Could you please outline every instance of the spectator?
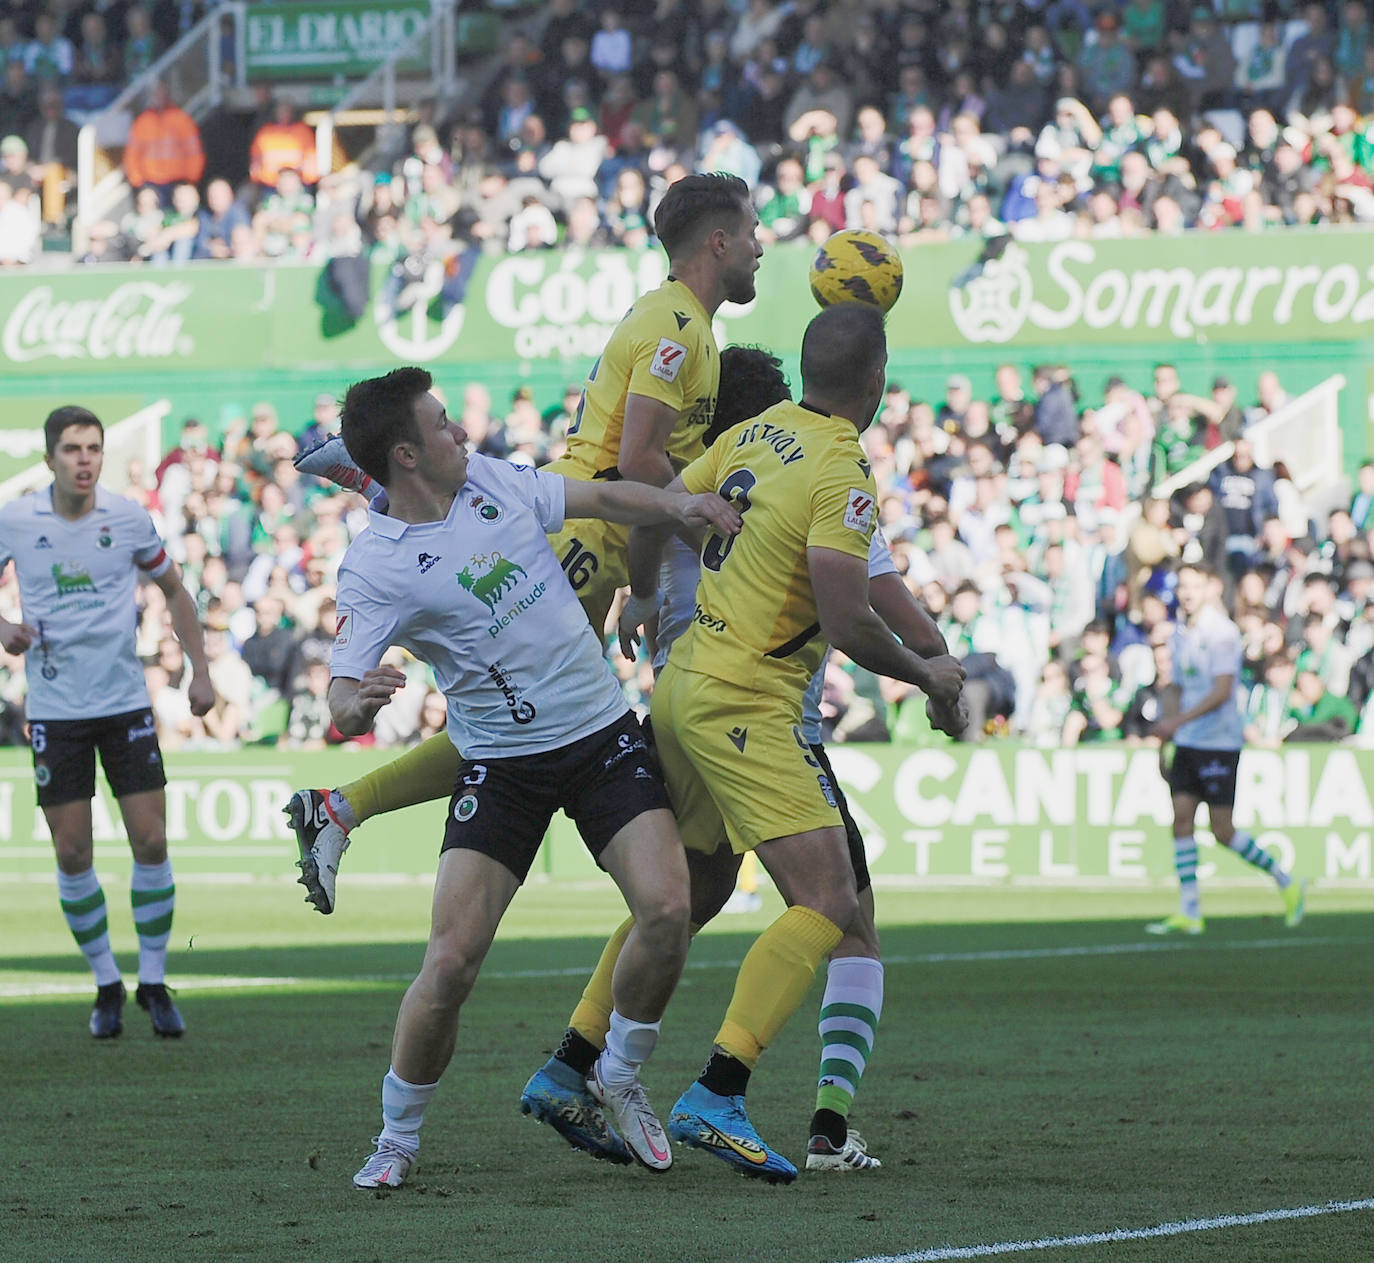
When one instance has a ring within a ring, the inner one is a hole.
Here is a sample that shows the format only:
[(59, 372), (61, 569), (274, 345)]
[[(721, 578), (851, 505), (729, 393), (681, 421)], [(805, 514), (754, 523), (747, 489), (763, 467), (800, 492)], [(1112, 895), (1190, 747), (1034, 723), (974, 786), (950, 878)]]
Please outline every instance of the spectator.
[(206, 206), (199, 211), (199, 228), (193, 251), (194, 257), (202, 259), (227, 259), (233, 257), (235, 232), (251, 230), (251, 222), (247, 211), (236, 199), (232, 188), (227, 180), (215, 179), (210, 182), (206, 191)]
[(29, 76), (36, 81), (54, 81), (63, 85), (72, 77), (76, 55), (72, 43), (59, 32), (57, 17), (50, 11), (40, 10), (33, 19), (34, 36), (24, 50), (24, 65)]
[(565, 209), (580, 197), (595, 197), (597, 193), (596, 175), (607, 154), (607, 139), (598, 133), (595, 120), (589, 109), (577, 108), (570, 114), (567, 137), (556, 142), (538, 163), (538, 173), (546, 181), (558, 205)]
[(47, 85), (38, 97), (39, 114), (26, 131), (26, 141), (30, 168), (41, 185), (41, 205), (44, 224), (53, 227), (66, 227), (66, 196), (74, 181), (77, 162), (78, 126), (64, 115), (62, 94), (54, 85)]
[(298, 120), (294, 104), (288, 98), (278, 97), (272, 105), (273, 119), (262, 125), (252, 139), (250, 150), (250, 174), (253, 181), (261, 189), (277, 191), (280, 173), (288, 169), (295, 172), (306, 187), (312, 188), (319, 180), (316, 150), (316, 137), (312, 128)]
[(291, 168), (282, 168), (277, 173), (275, 190), (262, 199), (252, 221), (252, 231), (262, 253), (269, 258), (305, 257), (311, 252), (314, 199), (303, 186), (299, 172)]
[(292, 683), (291, 672), (296, 650), (295, 638), (284, 622), (285, 606), (279, 597), (265, 594), (258, 599), (254, 607), (255, 631), (243, 644), (241, 656), (259, 682), (278, 697), (289, 697)]
[(1290, 742), (1313, 741), (1329, 742), (1341, 740), (1352, 733), (1358, 724), (1359, 715), (1351, 701), (1341, 692), (1329, 688), (1316, 671), (1298, 665), (1292, 697), (1289, 703), (1288, 718), (1292, 726), (1283, 740)]
[(147, 108), (134, 119), (123, 157), (124, 170), (130, 185), (137, 191), (147, 187), (153, 189), (162, 205), (169, 204), (174, 185), (182, 182), (198, 184), (204, 171), (205, 161), (198, 128), (190, 116), (173, 102), (166, 84), (159, 81), (151, 88)]

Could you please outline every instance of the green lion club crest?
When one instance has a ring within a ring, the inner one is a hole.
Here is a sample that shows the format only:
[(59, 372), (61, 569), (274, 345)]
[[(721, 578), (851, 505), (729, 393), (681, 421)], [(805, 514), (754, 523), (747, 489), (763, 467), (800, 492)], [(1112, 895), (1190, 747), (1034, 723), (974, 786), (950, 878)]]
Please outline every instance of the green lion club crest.
[(93, 593), (97, 591), (88, 570), (75, 563), (53, 563), (51, 570), (57, 589), (57, 593), (60, 598), (84, 593)]
[(468, 566), (456, 574), (457, 582), (467, 591), (485, 604), (491, 613), (495, 614), (498, 599), (518, 584), (519, 579), (527, 576), (527, 572), (516, 563), (506, 560), (498, 553), (493, 553), (488, 556), (477, 556), (472, 558)]

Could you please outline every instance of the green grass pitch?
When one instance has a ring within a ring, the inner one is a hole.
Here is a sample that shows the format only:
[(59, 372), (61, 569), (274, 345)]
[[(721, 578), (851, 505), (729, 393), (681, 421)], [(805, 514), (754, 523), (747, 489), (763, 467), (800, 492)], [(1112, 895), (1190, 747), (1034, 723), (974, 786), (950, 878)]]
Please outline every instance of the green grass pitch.
[[(1370, 1120), (1374, 1075), (1374, 894), (1318, 889), (1306, 924), (1286, 933), (1271, 887), (1205, 892), (1208, 934), (1187, 943), (1146, 939), (1141, 922), (1172, 907), (1172, 895), (1011, 890), (877, 891), (887, 963), (887, 1006), (853, 1119), (886, 1165), (877, 1173), (801, 1177), (792, 1187), (770, 1188), (738, 1177), (707, 1155), (683, 1150), (667, 1176), (592, 1162), (519, 1113), (519, 1088), (555, 1042), (620, 905), (608, 884), (532, 884), (519, 896), (465, 1014), (457, 1054), (427, 1120), (421, 1159), (408, 1188), (380, 1197), (348, 1185), (378, 1126), (378, 1094), (399, 994), (420, 960), (430, 897), (424, 882), (343, 880), (338, 913), (325, 919), (305, 908), (288, 880), (182, 881), (170, 969), (190, 1031), (182, 1042), (156, 1041), (130, 998), (123, 1038), (98, 1045), (84, 1033), (92, 989), (59, 916), (52, 885), (35, 876), (0, 879), (0, 1055), (6, 1164), (0, 1183), (1, 1258), (17, 1261), (114, 1260), (781, 1260), (818, 1263), (876, 1257), (956, 1257), (940, 1247), (994, 1247), (1052, 1237), (1089, 1240), (1004, 1255), (1045, 1261), (1351, 1263), (1374, 1257), (1374, 1213), (1367, 1209), (1237, 1225), (1228, 1218), (1374, 1196)], [(645, 1081), (661, 1114), (701, 1066), (743, 950), (780, 906), (771, 894), (761, 915), (726, 919), (697, 943)], [(763, 1135), (800, 1160), (814, 1091), (819, 985), (765, 1058), (749, 1095)], [(104, 860), (114, 942), (128, 976), (135, 960), (124, 861)], [(1093, 1242), (1091, 1234), (1217, 1217), (1225, 1225), (1166, 1237)]]

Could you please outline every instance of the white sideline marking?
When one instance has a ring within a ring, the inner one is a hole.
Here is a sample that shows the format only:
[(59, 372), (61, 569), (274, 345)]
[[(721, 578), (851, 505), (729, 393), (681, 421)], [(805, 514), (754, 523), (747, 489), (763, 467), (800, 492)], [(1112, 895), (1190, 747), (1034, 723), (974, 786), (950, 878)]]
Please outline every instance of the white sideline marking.
[(1060, 1248), (1161, 1238), (1225, 1228), (1359, 1211), (1374, 1210), (1374, 1197), (1242, 1214), (1227, 1215), (1164, 1223), (1141, 1229), (1119, 1229), (1095, 1233), (958, 1247), (938, 1247), (897, 1255), (867, 1256), (848, 1263), (938, 1263), (945, 1260), (969, 1259)]
[[(1348, 940), (1316, 937), (1287, 937), (1263, 940), (1199, 943), (1192, 941), (1110, 944), (1052, 948), (1008, 949), (884, 957), (886, 965), (933, 964), (1154, 953), (1163, 952), (1221, 950), (1225, 951), (1335, 945)], [(299, 986), (311, 983), (335, 986), (353, 983), (410, 982), (414, 973), (343, 975), (312, 978), (280, 976), (268, 977), (202, 976), (191, 975), (176, 984), (177, 991), (251, 989)], [(0, 983), (0, 1000), (88, 994), (91, 985), (86, 981), (54, 983)], [(593, 966), (590, 962), (573, 967), (483, 971), (482, 978), (493, 980), (531, 980), (586, 976)], [(688, 960), (686, 970), (739, 969), (740, 959)], [(0, 958), (0, 971), (5, 959)]]

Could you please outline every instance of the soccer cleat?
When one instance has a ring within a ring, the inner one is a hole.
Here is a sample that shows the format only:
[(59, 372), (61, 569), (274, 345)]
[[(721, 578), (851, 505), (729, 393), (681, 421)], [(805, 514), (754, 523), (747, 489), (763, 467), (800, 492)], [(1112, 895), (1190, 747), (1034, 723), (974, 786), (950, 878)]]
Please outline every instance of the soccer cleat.
[(695, 1081), (673, 1106), (667, 1130), (672, 1139), (706, 1151), (731, 1164), (743, 1174), (773, 1183), (789, 1183), (797, 1177), (797, 1170), (792, 1163), (764, 1143), (747, 1116), (743, 1096), (724, 1097), (710, 1091)]
[(576, 1071), (556, 1061), (551, 1061), (535, 1073), (526, 1084), (521, 1094), (521, 1110), (538, 1121), (550, 1124), (573, 1148), (586, 1152), (596, 1159), (624, 1165), (632, 1161), (630, 1150), (608, 1122), (598, 1103)]
[(1305, 915), (1305, 895), (1307, 884), (1306, 879), (1294, 879), (1282, 892), (1285, 905), (1284, 923), (1287, 928), (1296, 928), (1302, 921)]
[(627, 1087), (609, 1087), (601, 1080), (599, 1062), (593, 1069), (588, 1085), (589, 1094), (603, 1107), (607, 1118), (633, 1157), (648, 1169), (658, 1172), (668, 1171), (672, 1164), (672, 1154), (668, 1138), (648, 1101), (646, 1092), (637, 1078)]
[(95, 1003), (90, 1016), (89, 1028), (93, 1038), (105, 1039), (119, 1036), (122, 1030), (122, 1011), (126, 996), (126, 992), (122, 981), (116, 981), (98, 987)]
[(369, 496), (375, 488), (374, 480), (359, 467), (349, 454), (341, 436), (336, 435), (323, 441), (309, 450), (295, 457), (293, 463), (296, 469), (303, 473), (314, 475), (332, 482), (346, 490)]
[(1155, 935), (1166, 935), (1179, 934), (1193, 936), (1202, 934), (1206, 926), (1202, 917), (1190, 917), (1180, 913), (1175, 913), (1159, 921), (1148, 923), (1145, 928), (1147, 933)]
[(857, 1131), (849, 1130), (843, 1145), (837, 1149), (828, 1138), (820, 1135), (811, 1137), (809, 1141), (805, 1169), (809, 1171), (830, 1171), (871, 1170), (881, 1168), (881, 1161), (867, 1152), (866, 1142)]
[(353, 1177), (353, 1186), (360, 1189), (397, 1188), (402, 1186), (415, 1160), (415, 1154), (379, 1135), (374, 1141), (376, 1150)]
[(166, 1038), (179, 1038), (184, 1034), (185, 1024), (165, 985), (161, 983), (139, 983), (136, 992), (136, 1004), (149, 1013), (154, 1034)]
[(283, 812), (287, 815), (298, 842), (300, 858), (296, 865), (303, 871), (297, 883), (305, 886), (308, 892), (306, 902), (311, 903), (322, 914), (330, 914), (334, 910), (337, 873), (341, 857), (350, 844), (350, 837), (333, 815), (328, 806), (328, 790), (307, 789), (295, 792)]

